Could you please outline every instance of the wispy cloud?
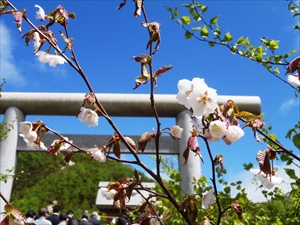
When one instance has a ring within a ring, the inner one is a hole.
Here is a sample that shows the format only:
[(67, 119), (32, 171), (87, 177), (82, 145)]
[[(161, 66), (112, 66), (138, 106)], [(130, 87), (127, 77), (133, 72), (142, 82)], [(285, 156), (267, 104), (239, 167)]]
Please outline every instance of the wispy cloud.
[(280, 107), (280, 111), (283, 115), (284, 114), (291, 110), (292, 107), (298, 107), (299, 105), (299, 100), (297, 99), (291, 99), (287, 100), (288, 101), (282, 103)]
[(21, 75), (21, 70), (16, 65), (16, 61), (13, 54), (14, 48), (14, 42), (13, 42), (9, 28), (2, 22), (0, 24), (0, 74), (1, 78), (5, 78), (9, 83), (14, 85), (23, 86), (26, 84), (26, 80), (22, 74)]

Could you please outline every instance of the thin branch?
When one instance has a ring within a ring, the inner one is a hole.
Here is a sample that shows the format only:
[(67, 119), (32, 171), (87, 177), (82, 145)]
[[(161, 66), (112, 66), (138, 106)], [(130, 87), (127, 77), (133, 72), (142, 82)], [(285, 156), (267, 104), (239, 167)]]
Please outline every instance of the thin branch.
[(212, 176), (211, 180), (213, 184), (214, 188), (214, 191), (216, 196), (216, 200), (218, 208), (219, 215), (218, 217), (217, 224), (220, 224), (222, 212), (222, 210), (219, 197), (216, 183), (215, 168), (214, 161), (207, 138), (201, 135), (199, 135), (204, 141), (206, 145), (206, 147), (208, 151), (211, 162), (212, 168)]
[(9, 204), (9, 201), (3, 196), (2, 192), (0, 192), (0, 196), (6, 204)]

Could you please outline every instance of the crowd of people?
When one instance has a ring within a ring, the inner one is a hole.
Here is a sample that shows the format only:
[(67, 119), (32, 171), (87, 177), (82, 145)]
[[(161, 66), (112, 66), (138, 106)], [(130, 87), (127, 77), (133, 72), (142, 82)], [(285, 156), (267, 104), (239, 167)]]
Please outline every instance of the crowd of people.
[[(29, 210), (26, 214), (26, 222), (35, 225), (101, 225), (100, 215), (96, 211), (91, 213), (92, 214), (87, 213), (83, 213), (80, 220), (73, 218), (74, 215), (72, 210), (67, 211), (66, 214), (61, 213), (61, 207), (57, 205), (53, 207), (53, 211), (51, 216), (46, 208), (40, 208), (37, 215), (34, 210)], [(131, 218), (128, 214), (126, 210), (122, 209), (122, 210), (118, 217), (114, 217), (110, 223), (110, 225), (132, 225), (136, 225), (140, 224), (143, 219), (147, 214), (147, 212), (145, 212), (136, 219), (140, 222), (136, 224), (133, 224)], [(156, 225), (160, 224), (159, 220), (153, 217), (150, 221), (150, 225)], [(157, 215), (161, 216), (159, 212), (157, 212)]]
[(53, 212), (51, 216), (46, 208), (40, 208), (37, 215), (34, 210), (29, 210), (26, 214), (26, 221), (27, 223), (31, 223), (37, 225), (101, 225), (101, 222), (100, 217), (97, 212), (93, 212), (92, 214), (84, 213), (81, 218), (81, 220), (73, 219), (73, 211), (69, 209), (66, 214), (62, 214), (61, 211), (61, 207), (57, 205), (53, 207)]

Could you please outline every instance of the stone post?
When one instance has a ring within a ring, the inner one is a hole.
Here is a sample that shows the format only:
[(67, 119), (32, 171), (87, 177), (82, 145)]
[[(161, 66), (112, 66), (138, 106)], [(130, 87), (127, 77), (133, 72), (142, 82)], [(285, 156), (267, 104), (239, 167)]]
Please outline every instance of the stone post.
[[(16, 167), (17, 147), (18, 135), (19, 131), (19, 122), (24, 121), (25, 117), (22, 111), (15, 107), (9, 107), (5, 112), (3, 122), (10, 124), (14, 127), (9, 131), (8, 136), (6, 139), (0, 142), (0, 173), (5, 174), (7, 173), (6, 169), (11, 169)], [(6, 183), (2, 181), (0, 183), (0, 191), (5, 198), (10, 202), (10, 197), (12, 189), (13, 183), (13, 178), (9, 178)], [(1, 198), (0, 203), (0, 211), (4, 213), (4, 207), (5, 203)]]
[(199, 157), (194, 157), (194, 156), (191, 151), (189, 157), (187, 164), (184, 167), (183, 165), (185, 161), (183, 157), (183, 153), (187, 146), (187, 142), (189, 137), (190, 137), (190, 132), (192, 129), (192, 125), (190, 115), (191, 117), (191, 112), (188, 110), (184, 110), (179, 113), (176, 118), (176, 124), (183, 128), (181, 139), (179, 142), (179, 169), (180, 175), (182, 179), (181, 184), (182, 193), (187, 194), (191, 194), (195, 193), (193, 187), (192, 183), (194, 178), (198, 179), (201, 174), (200, 159)]

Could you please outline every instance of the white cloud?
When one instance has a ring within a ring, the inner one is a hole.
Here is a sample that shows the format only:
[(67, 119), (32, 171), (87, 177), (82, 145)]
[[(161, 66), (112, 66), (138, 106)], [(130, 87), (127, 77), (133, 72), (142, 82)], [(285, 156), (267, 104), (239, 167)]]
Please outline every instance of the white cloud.
[(5, 24), (1, 22), (0, 25), (0, 74), (1, 78), (5, 78), (8, 82), (14, 85), (22, 86), (26, 84), (26, 79), (22, 75), (19, 68), (16, 65), (15, 59), (13, 55), (14, 47), (14, 43), (11, 36), (11, 31), (7, 28)]
[[(242, 181), (242, 185), (241, 183), (242, 188), (245, 188), (247, 195), (250, 200), (254, 202), (258, 202), (267, 201), (267, 200), (261, 192), (262, 191), (258, 187), (253, 181), (254, 176), (248, 171), (241, 171), (235, 175), (231, 175), (229, 179), (228, 180), (229, 183), (233, 182)], [(289, 167), (280, 165), (278, 173), (277, 171), (275, 175), (281, 177), (284, 179), (288, 182), (288, 184), (284, 183), (280, 185), (276, 185), (271, 189), (266, 189), (264, 190), (270, 191), (274, 190), (275, 187), (281, 188), (283, 192), (286, 193), (291, 191), (290, 183), (295, 181), (290, 179), (283, 168), (290, 168), (295, 170), (297, 176), (300, 176), (299, 172), (299, 168), (294, 165), (288, 166)], [(238, 192), (237, 190), (232, 187), (232, 196), (235, 197)], [(258, 181), (258, 185), (260, 185), (260, 181)]]
[(283, 113), (287, 113), (291, 108), (295, 106), (299, 106), (299, 101), (296, 99), (289, 99), (289, 100), (281, 104), (280, 108), (280, 112)]

